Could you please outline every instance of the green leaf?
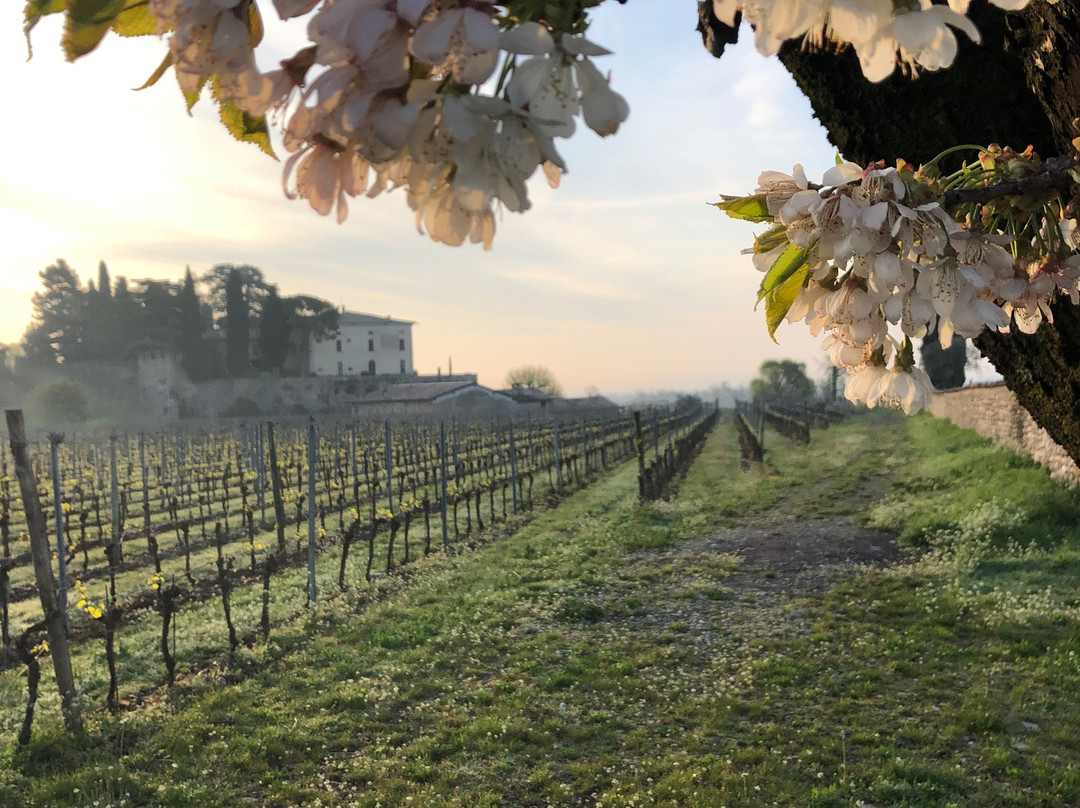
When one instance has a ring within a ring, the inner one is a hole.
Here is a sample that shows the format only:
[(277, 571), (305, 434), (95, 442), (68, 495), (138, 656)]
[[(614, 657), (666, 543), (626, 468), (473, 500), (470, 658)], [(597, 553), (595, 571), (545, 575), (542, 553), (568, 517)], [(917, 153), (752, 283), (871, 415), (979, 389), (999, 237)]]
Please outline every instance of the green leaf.
[(254, 2), (250, 2), (246, 7), (243, 19), (250, 32), (251, 40), (251, 47), (254, 48), (260, 44), (264, 36), (264, 27), (260, 12)]
[[(170, 50), (156, 69), (141, 87), (134, 88), (137, 91), (141, 90), (154, 85), (175, 62), (175, 54)], [(190, 111), (191, 104), (187, 107)]]
[(237, 107), (235, 103), (230, 100), (220, 101), (220, 119), (227, 129), (238, 141), (255, 143), (264, 152), (275, 159), (277, 158), (271, 146), (265, 117), (255, 117)]
[(787, 241), (786, 230), (786, 226), (782, 224), (776, 224), (760, 235), (755, 237), (754, 244), (754, 253), (759, 254), (766, 253), (779, 246)]
[(768, 212), (765, 195), (752, 195), (744, 197), (732, 197), (724, 196), (724, 201), (713, 204), (732, 218), (757, 222), (773, 222), (773, 216)]
[(768, 296), (773, 290), (783, 284), (795, 273), (806, 266), (806, 249), (802, 249), (789, 244), (772, 265), (765, 275), (759, 288), (757, 301), (755, 306)]
[(150, 12), (147, 0), (129, 4), (115, 19), (112, 26), (112, 30), (119, 35), (125, 37), (131, 37), (157, 34), (156, 20)]
[(67, 8), (63, 44), (68, 60), (72, 61), (94, 50), (108, 31), (117, 17), (124, 11), (127, 0), (69, 0)]
[(183, 91), (187, 106), (188, 114), (201, 97), (201, 92), (210, 76), (202, 76), (197, 89), (191, 92)]
[(66, 0), (28, 0), (24, 9), (24, 33), (26, 37), (29, 54), (32, 58), (32, 48), (30, 40), (30, 33), (41, 17), (65, 11), (66, 7)]
[(787, 314), (806, 281), (809, 271), (809, 266), (804, 263), (772, 289), (766, 296), (766, 323), (770, 338), (776, 343), (775, 331)]

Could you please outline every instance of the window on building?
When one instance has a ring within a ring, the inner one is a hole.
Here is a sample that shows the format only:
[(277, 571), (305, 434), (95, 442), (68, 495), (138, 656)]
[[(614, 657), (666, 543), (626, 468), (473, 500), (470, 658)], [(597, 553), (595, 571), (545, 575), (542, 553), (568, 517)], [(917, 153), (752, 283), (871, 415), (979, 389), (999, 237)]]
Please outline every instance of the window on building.
[(336, 343), (336, 351), (340, 353), (343, 349), (342, 344), (342, 340), (337, 338)]
[(399, 338), (399, 350), (405, 350), (405, 342), (404, 338)]
[(368, 367), (368, 373), (371, 375), (375, 375), (376, 371), (375, 360), (369, 360)]
[(369, 337), (368, 342), (368, 348), (369, 352), (374, 350), (374, 339)]
[(341, 376), (344, 375), (343, 364), (340, 360), (338, 363), (337, 361), (337, 375)]
[(401, 361), (400, 359), (400, 373), (404, 374), (405, 372), (406, 374), (406, 362), (403, 358)]

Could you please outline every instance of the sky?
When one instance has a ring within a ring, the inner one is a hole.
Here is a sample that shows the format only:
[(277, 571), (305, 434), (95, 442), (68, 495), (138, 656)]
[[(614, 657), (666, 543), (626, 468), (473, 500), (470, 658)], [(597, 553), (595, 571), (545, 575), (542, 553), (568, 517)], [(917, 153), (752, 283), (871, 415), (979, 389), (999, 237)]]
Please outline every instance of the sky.
[[(608, 394), (746, 384), (764, 359), (804, 361), (812, 378), (825, 376), (825, 354), (803, 326), (782, 325), (773, 344), (753, 300), (760, 276), (741, 251), (762, 227), (731, 220), (709, 205), (723, 194), (751, 193), (762, 169), (790, 170), (799, 161), (813, 180), (832, 164), (836, 153), (780, 62), (756, 54), (749, 32), (718, 61), (707, 54), (696, 31), (696, 8), (692, 0), (635, 0), (624, 5), (610, 1), (595, 11), (589, 36), (615, 53), (596, 62), (630, 103), (630, 117), (616, 135), (602, 139), (583, 127), (559, 148), (570, 169), (558, 190), (550, 190), (540, 174), (530, 182), (531, 211), (501, 214), (492, 252), (475, 245), (451, 248), (418, 234), (402, 191), (350, 202), (350, 218), (341, 225), (282, 195), (281, 166), (250, 145), (231, 140), (205, 98), (189, 118), (171, 72), (147, 91), (133, 92), (159, 64), (167, 45), (154, 37), (124, 40), (110, 33), (97, 51), (70, 65), (62, 60), (59, 19), (45, 19), (34, 29), (30, 61), (21, 29), (21, 3), (4, 3), (0, 22), (0, 64), (8, 78), (6, 124), (0, 131), (4, 165), (0, 181), (0, 342), (17, 342), (31, 319), (30, 297), (40, 286), (38, 272), (63, 257), (85, 281), (95, 278), (100, 259), (115, 277), (180, 280), (188, 265), (197, 276), (218, 262), (255, 264), (285, 294), (310, 293), (352, 310), (413, 320), (414, 363), (420, 373), (476, 371), (481, 384), (500, 387), (508, 370), (523, 363), (548, 366), (571, 396), (592, 388)], [(266, 69), (290, 53), (291, 26), (268, 25)]]

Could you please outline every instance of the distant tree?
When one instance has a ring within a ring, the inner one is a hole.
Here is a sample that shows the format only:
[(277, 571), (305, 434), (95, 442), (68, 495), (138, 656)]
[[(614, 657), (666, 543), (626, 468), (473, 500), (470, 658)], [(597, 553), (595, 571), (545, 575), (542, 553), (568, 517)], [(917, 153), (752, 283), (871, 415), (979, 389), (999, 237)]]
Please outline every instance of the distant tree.
[(78, 275), (62, 258), (38, 274), (45, 289), (34, 293), (32, 300), (33, 312), (32, 321), (23, 338), (23, 346), (28, 360), (36, 364), (51, 364), (68, 362), (82, 358), (82, 341), (85, 322), (85, 293), (81, 290)]
[(181, 316), (179, 302), (180, 287), (172, 282), (152, 279), (142, 279), (134, 282), (132, 297), (138, 305), (136, 318), (132, 325), (132, 350), (137, 351), (179, 351), (181, 340)]
[(337, 333), (339, 316), (336, 307), (328, 301), (308, 295), (297, 295), (281, 298), (275, 285), (271, 284), (259, 318), (259, 335), (262, 358), (262, 365), (265, 370), (281, 373), (285, 371), (289, 357), (290, 349), (306, 345), (311, 337), (324, 339)]
[(229, 273), (226, 288), (226, 364), (229, 374), (236, 377), (245, 375), (249, 369), (249, 308), (244, 292), (244, 272), (234, 268)]
[(214, 377), (220, 362), (214, 352), (208, 350), (203, 337), (210, 321), (209, 308), (198, 296), (191, 269), (187, 266), (182, 286), (177, 296), (177, 306), (179, 322), (179, 341), (178, 345), (181, 356), (181, 365), (191, 380), (200, 381)]
[(96, 361), (101, 360), (107, 348), (107, 331), (109, 320), (104, 310), (111, 300), (104, 301), (93, 280), (87, 282), (87, 288), (84, 301), (85, 305), (85, 322), (82, 346), (82, 353), (84, 358)]
[(97, 290), (105, 299), (111, 299), (113, 292), (109, 271), (104, 260), (99, 262), (98, 275)]
[(679, 395), (676, 399), (673, 405), (673, 409), (677, 412), (693, 412), (701, 410), (704, 406), (702, 399), (698, 395), (684, 393)]
[(137, 320), (140, 316), (140, 306), (133, 295), (126, 277), (121, 276), (116, 279), (113, 290), (110, 318), (108, 360), (115, 362), (125, 361), (132, 356), (133, 345), (138, 332)]
[(289, 341), (289, 314), (287, 306), (280, 296), (276, 285), (271, 285), (259, 316), (259, 339), (263, 370), (280, 373), (287, 357)]
[(0, 402), (3, 402), (5, 407), (10, 407), (17, 394), (16, 387), (15, 360), (16, 346), (0, 344)]
[(290, 332), (295, 340), (305, 345), (311, 336), (322, 340), (339, 333), (339, 313), (334, 304), (323, 299), (307, 295), (294, 295), (283, 299), (288, 311)]
[(268, 296), (270, 287), (261, 270), (253, 266), (247, 265), (217, 264), (201, 276), (200, 281), (206, 289), (205, 298), (209, 303), (213, 312), (215, 321), (227, 317), (227, 304), (229, 279), (235, 275), (239, 277), (243, 295), (250, 313), (259, 314), (264, 300)]
[(31, 392), (28, 409), (31, 418), (37, 423), (80, 423), (88, 419), (89, 411), (89, 403), (85, 392), (81, 385), (68, 379), (54, 379), (40, 385)]
[(791, 360), (767, 360), (759, 367), (759, 376), (751, 381), (750, 386), (751, 392), (757, 400), (781, 400), (804, 401), (812, 397), (815, 391), (814, 385), (807, 375), (804, 363), (798, 363)]
[(823, 376), (818, 379), (818, 395), (823, 401), (833, 402), (843, 398), (847, 375), (845, 371), (828, 362)]
[(86, 307), (83, 340), (83, 358), (94, 361), (105, 362), (114, 360), (113, 352), (117, 341), (114, 337), (114, 331), (117, 327), (111, 279), (105, 261), (99, 261), (97, 284), (92, 280), (88, 281), (85, 301)]
[(524, 365), (511, 370), (506, 375), (505, 383), (511, 387), (517, 386), (540, 390), (553, 397), (562, 397), (562, 388), (551, 371), (544, 366), (532, 365)]

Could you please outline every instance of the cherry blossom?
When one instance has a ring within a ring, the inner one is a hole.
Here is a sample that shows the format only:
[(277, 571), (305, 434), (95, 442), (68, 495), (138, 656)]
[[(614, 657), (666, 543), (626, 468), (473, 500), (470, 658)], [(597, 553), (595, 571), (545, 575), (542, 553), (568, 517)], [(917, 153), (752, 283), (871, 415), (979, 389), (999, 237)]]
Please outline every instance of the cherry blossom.
[[(979, 31), (967, 16), (968, 0), (951, 0), (947, 6), (934, 3), (930, 0), (917, 0), (912, 3), (894, 3), (890, 0), (713, 0), (713, 11), (721, 22), (733, 27), (739, 11), (753, 28), (756, 48), (763, 55), (775, 55), (785, 41), (806, 38), (811, 45), (822, 45), (821, 37), (838, 44), (850, 44), (858, 55), (864, 75), (874, 82), (886, 79), (900, 63), (912, 70), (936, 70), (949, 67), (955, 58), (958, 45), (953, 29), (958, 29), (976, 43), (980, 41)], [(1018, 10), (1027, 6), (1028, 0), (990, 0), (1004, 10)]]
[[(718, 206), (736, 216), (773, 222), (749, 250), (755, 267), (765, 273), (758, 297), (765, 300), (769, 322), (805, 323), (835, 365), (851, 372), (847, 397), (868, 406), (885, 405), (915, 413), (929, 402), (929, 383), (914, 363), (909, 342), (936, 329), (943, 347), (955, 336), (976, 337), (986, 329), (1005, 331), (1013, 327), (1030, 334), (1051, 317), (1050, 300), (1061, 294), (1080, 304), (1080, 256), (1070, 254), (1077, 226), (1051, 193), (1041, 218), (1022, 207), (1013, 217), (1007, 204), (995, 206), (990, 228), (975, 206), (945, 209), (946, 187), (984, 189), (998, 170), (1000, 179), (1011, 179), (1010, 161), (1021, 158), (1033, 172), (1039, 166), (1036, 155), (989, 147), (979, 152), (979, 160), (943, 179), (932, 162), (918, 171), (902, 161), (896, 168), (876, 164), (863, 168), (843, 162), (825, 172), (820, 183), (810, 182), (800, 164), (790, 173), (762, 171), (753, 196), (727, 197)], [(911, 207), (910, 185), (930, 201)], [(803, 280), (800, 289), (779, 294), (791, 278)]]

